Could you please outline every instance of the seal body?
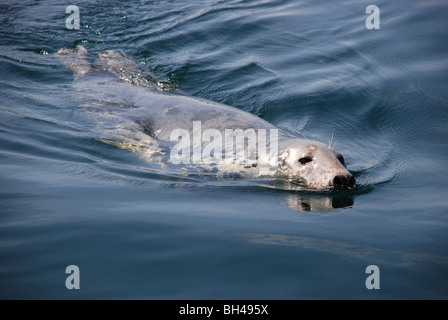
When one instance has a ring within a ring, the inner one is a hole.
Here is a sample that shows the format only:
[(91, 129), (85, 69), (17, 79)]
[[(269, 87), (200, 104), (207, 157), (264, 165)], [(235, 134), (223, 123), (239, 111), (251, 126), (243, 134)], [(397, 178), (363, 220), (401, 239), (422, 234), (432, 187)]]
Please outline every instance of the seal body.
[[(264, 175), (257, 165), (261, 162), (271, 164), (274, 160), (275, 176), (297, 181), (308, 189), (342, 189), (354, 187), (356, 181), (346, 168), (343, 157), (339, 152), (320, 142), (302, 138), (285, 131), (258, 117), (242, 110), (218, 103), (185, 95), (178, 92), (167, 92), (151, 82), (143, 81), (135, 63), (124, 55), (113, 51), (106, 51), (99, 54), (99, 58), (93, 65), (87, 61), (87, 50), (80, 45), (74, 50), (62, 49), (56, 54), (60, 59), (75, 75), (75, 87), (81, 100), (98, 114), (108, 114), (102, 121), (110, 121), (109, 132), (116, 132), (114, 145), (135, 151), (145, 152), (158, 150), (167, 155), (172, 147), (180, 142), (172, 137), (174, 131), (188, 134), (187, 140), (193, 144), (187, 148), (195, 156), (195, 147), (206, 148), (214, 141), (216, 147), (217, 140), (231, 137), (232, 141), (235, 136), (228, 136), (229, 130), (240, 130), (244, 145), (250, 144), (252, 132), (256, 134), (253, 140), (257, 149), (261, 146), (260, 133), (270, 132), (270, 137), (264, 136), (265, 147), (271, 151), (269, 160), (257, 153), (250, 164), (246, 161), (250, 158), (250, 152), (246, 150), (242, 152), (245, 161), (234, 163), (227, 161), (218, 161), (219, 155), (216, 148), (212, 149), (215, 162), (207, 163), (203, 167), (211, 167), (218, 171)], [(195, 139), (195, 131), (199, 123), (201, 139)], [(158, 147), (154, 148), (141, 148), (144, 144)], [(238, 153), (238, 147), (233, 148), (229, 152)], [(227, 145), (227, 141), (221, 141), (220, 146)], [(103, 140), (112, 144), (110, 139)]]

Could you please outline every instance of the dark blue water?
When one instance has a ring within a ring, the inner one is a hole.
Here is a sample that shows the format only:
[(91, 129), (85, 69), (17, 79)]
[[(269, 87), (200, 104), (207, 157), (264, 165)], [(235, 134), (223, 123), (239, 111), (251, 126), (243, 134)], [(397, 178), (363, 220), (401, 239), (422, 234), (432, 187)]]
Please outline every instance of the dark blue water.
[[(1, 0), (0, 5), (0, 293), (1, 299), (134, 299), (446, 299), (448, 295), (448, 165), (448, 57), (448, 5), (443, 1), (218, 1), (79, 1), (80, 30), (65, 28), (67, 1), (22, 1), (14, 3)], [(74, 77), (53, 54), (62, 47), (73, 48), (80, 43), (93, 53), (110, 49), (123, 51), (140, 65), (143, 74), (153, 74), (161, 81), (190, 95), (224, 103), (253, 113), (278, 126), (333, 145), (344, 155), (349, 170), (356, 176), (359, 188), (342, 194), (285, 190), (244, 180), (220, 181), (197, 178), (188, 179), (164, 173), (131, 152), (101, 142), (96, 120), (81, 104), (73, 89)], [(365, 7), (375, 3), (380, 9), (380, 29), (367, 30)], [(67, 265), (77, 265), (80, 270), (80, 290), (68, 290), (65, 285)], [(366, 289), (366, 266), (377, 265), (380, 271), (380, 289)]]

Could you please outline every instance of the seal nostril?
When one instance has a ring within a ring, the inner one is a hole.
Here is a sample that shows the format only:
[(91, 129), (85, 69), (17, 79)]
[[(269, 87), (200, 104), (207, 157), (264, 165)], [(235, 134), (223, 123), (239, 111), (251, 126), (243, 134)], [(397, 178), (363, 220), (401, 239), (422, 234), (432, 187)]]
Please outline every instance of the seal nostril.
[(349, 181), (349, 187), (354, 187), (356, 183), (354, 178), (352, 175)]
[(341, 189), (350, 188), (355, 186), (355, 180), (353, 176), (351, 175), (347, 176), (343, 175), (338, 175), (340, 176), (335, 176), (333, 180), (333, 188), (337, 189)]
[(336, 176), (335, 178), (334, 176), (333, 183), (333, 187), (336, 188), (341, 188), (342, 186), (342, 180), (340, 176)]

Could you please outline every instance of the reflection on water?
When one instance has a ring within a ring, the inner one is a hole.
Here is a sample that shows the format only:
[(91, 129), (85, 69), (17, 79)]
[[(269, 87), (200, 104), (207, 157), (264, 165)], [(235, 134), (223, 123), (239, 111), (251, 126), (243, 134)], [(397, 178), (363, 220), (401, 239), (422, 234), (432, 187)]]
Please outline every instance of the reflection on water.
[(342, 208), (351, 206), (354, 204), (354, 200), (348, 195), (322, 195), (314, 196), (310, 195), (294, 194), (285, 194), (277, 197), (280, 203), (286, 205), (290, 208), (298, 211), (309, 212), (328, 212), (338, 208)]
[(435, 263), (448, 266), (448, 256), (436, 255), (436, 254), (416, 252), (406, 252), (387, 250), (368, 246), (364, 246), (353, 243), (349, 243), (324, 239), (320, 239), (303, 236), (293, 236), (281, 234), (249, 234), (249, 241), (253, 243), (299, 247), (306, 249), (316, 250), (363, 260), (370, 263), (383, 264), (404, 267), (411, 266), (423, 262)]
[(277, 200), (282, 204), (294, 210), (304, 212), (328, 212), (336, 209), (349, 207), (354, 205), (353, 195), (365, 192), (373, 188), (369, 184), (360, 186), (347, 190), (335, 191), (331, 189), (319, 191), (308, 190), (305, 185), (301, 184), (300, 182), (288, 180), (273, 180), (269, 181), (266, 181), (264, 186), (275, 189), (282, 192), (276, 195)]

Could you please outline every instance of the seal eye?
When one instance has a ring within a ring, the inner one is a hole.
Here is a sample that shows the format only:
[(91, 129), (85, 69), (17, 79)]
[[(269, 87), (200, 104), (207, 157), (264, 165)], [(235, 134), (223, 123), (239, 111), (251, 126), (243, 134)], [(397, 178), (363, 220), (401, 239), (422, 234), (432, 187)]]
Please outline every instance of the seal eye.
[(312, 161), (312, 158), (310, 157), (302, 157), (304, 158), (300, 158), (298, 161), (300, 164), (304, 165)]
[(345, 166), (345, 161), (342, 155), (338, 155), (337, 158), (340, 162), (341, 164)]

